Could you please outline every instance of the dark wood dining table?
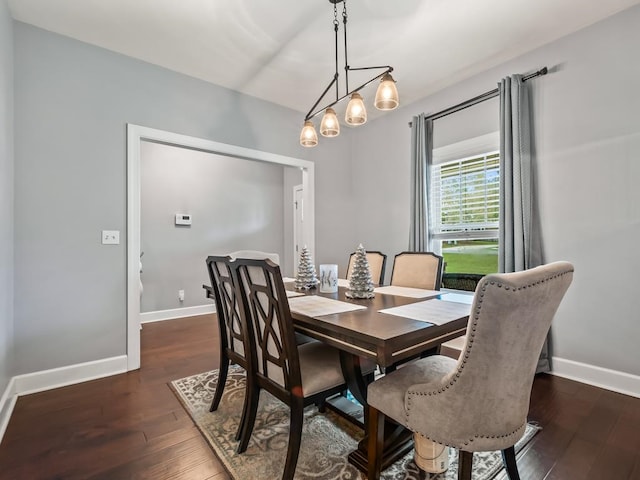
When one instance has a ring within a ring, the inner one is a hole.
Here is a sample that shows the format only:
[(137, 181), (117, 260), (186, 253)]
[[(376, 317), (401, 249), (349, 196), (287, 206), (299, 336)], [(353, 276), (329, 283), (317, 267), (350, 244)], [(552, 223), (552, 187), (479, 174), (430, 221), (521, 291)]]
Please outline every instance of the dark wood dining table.
[[(349, 389), (364, 409), (367, 418), (367, 380), (362, 374), (360, 363), (362, 358), (369, 358), (387, 371), (392, 370), (399, 362), (426, 354), (437, 352), (440, 344), (465, 334), (469, 316), (464, 316), (440, 325), (379, 312), (382, 310), (428, 299), (376, 293), (375, 298), (362, 300), (349, 299), (345, 296), (346, 288), (340, 287), (337, 293), (321, 293), (315, 289), (305, 294), (317, 295), (364, 306), (365, 309), (341, 313), (317, 316), (308, 316), (292, 310), (292, 315), (296, 331), (322, 341), (340, 350), (341, 359), (343, 370)], [(385, 428), (385, 442), (383, 451), (382, 468), (386, 468), (406, 454), (414, 446), (411, 432), (396, 424), (387, 424)], [(363, 472), (367, 473), (367, 439), (366, 435), (355, 451), (350, 453), (349, 461)], [(292, 283), (286, 287), (293, 289)]]

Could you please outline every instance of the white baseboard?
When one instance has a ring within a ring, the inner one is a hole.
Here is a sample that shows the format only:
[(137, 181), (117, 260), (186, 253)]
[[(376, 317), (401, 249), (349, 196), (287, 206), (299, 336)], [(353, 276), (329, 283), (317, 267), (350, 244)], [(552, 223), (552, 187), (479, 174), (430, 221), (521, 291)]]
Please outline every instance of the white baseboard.
[(204, 305), (157, 311), (140, 313), (140, 323), (147, 323), (194, 316), (215, 313), (215, 307), (212, 303), (207, 305)]
[(127, 372), (127, 355), (115, 357), (41, 371), (12, 377), (0, 400), (0, 442), (1, 442), (18, 396), (39, 392), (123, 373)]
[(0, 442), (1, 442), (7, 427), (17, 399), (17, 396), (15, 392), (15, 385), (14, 378), (11, 378), (4, 392), (0, 398)]
[(640, 398), (640, 376), (630, 374), (578, 362), (557, 357), (552, 357), (552, 370), (551, 374), (590, 385), (639, 398)]
[(127, 372), (127, 355), (104, 359), (47, 370), (17, 376), (12, 379), (15, 381), (15, 393), (19, 396), (75, 384)]

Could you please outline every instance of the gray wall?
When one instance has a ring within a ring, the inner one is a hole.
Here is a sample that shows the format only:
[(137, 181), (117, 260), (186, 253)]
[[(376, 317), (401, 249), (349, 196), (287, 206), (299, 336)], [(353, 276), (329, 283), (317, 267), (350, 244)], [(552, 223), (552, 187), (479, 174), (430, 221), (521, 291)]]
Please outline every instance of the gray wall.
[(349, 253), (355, 251), (359, 240), (355, 230), (359, 217), (378, 216), (377, 212), (372, 212), (367, 204), (354, 194), (355, 185), (361, 185), (363, 171), (353, 174), (351, 158), (353, 154), (352, 134), (358, 129), (343, 126), (339, 136), (331, 139), (320, 137), (318, 146), (312, 149), (309, 154), (309, 159), (315, 162), (316, 189), (315, 193), (316, 201), (315, 224), (316, 240), (316, 251), (313, 256), (316, 266), (322, 263), (339, 264), (339, 275), (345, 276)]
[[(126, 347), (126, 122), (303, 159), (306, 152), (298, 143), (302, 115), (290, 110), (111, 52), (20, 23), (15, 21), (15, 340), (15, 375), (125, 354)], [(100, 245), (100, 231), (104, 229), (120, 230), (122, 242), (118, 247)]]
[[(145, 312), (209, 304), (201, 285), (210, 283), (203, 260), (210, 254), (223, 254), (237, 250), (251, 249), (277, 253), (283, 258), (284, 229), (283, 208), (284, 190), (284, 170), (294, 169), (277, 165), (234, 158), (188, 149), (142, 141), (141, 150), (141, 240), (144, 292), (141, 299), (141, 311)], [(193, 221), (191, 226), (175, 226), (175, 213), (190, 213)], [(178, 302), (179, 289), (185, 290), (185, 302)]]
[(472, 108), (468, 108), (434, 121), (433, 143), (435, 148), (457, 143), (461, 141), (491, 133), (499, 130), (499, 98), (497, 97), (478, 104)]
[(636, 375), (640, 375), (640, 351), (636, 346), (640, 333), (637, 309), (640, 231), (640, 162), (638, 156), (640, 149), (640, 97), (637, 88), (640, 83), (640, 63), (637, 58), (640, 41), (640, 9), (639, 5), (628, 10), (383, 117), (354, 134), (353, 169), (360, 172), (360, 181), (352, 183), (356, 198), (367, 202), (376, 215), (358, 218), (357, 233), (371, 245), (391, 254), (407, 247), (409, 226), (409, 158), (410, 132), (406, 124), (414, 114), (435, 112), (494, 88), (501, 77), (514, 73), (531, 72), (545, 65), (552, 69), (549, 75), (533, 80), (537, 158), (537, 186), (546, 261), (567, 260), (576, 264), (574, 282), (560, 308), (553, 325), (553, 356)]
[(13, 127), (13, 27), (10, 15), (5, 0), (0, 0), (0, 394), (4, 391), (13, 372), (13, 249), (14, 245), (13, 234), (13, 182), (14, 178)]

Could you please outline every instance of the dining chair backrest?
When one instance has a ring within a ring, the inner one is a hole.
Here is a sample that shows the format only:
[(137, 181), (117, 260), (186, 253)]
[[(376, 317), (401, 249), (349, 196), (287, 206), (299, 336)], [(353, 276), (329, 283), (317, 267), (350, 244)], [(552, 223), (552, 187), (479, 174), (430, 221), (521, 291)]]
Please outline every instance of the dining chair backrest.
[(432, 290), (440, 290), (443, 266), (443, 257), (431, 252), (401, 252), (395, 256), (391, 278), (390, 285), (395, 286), (416, 288)]
[(223, 255), (213, 255), (208, 257), (206, 262), (215, 300), (221, 339), (221, 348), (226, 348), (232, 360), (246, 368), (246, 361), (245, 357), (247, 334), (244, 330), (240, 313), (240, 306), (236, 293), (235, 280), (232, 274), (232, 267), (230, 263), (237, 258), (263, 259), (268, 258), (276, 263), (280, 260), (278, 254), (263, 252), (255, 250), (242, 250)]
[[(379, 251), (366, 251), (366, 256), (370, 269), (372, 280), (376, 285), (383, 285), (385, 272), (386, 260), (387, 256)], [(349, 281), (355, 264), (355, 259), (356, 251), (350, 254), (346, 278)]]
[[(569, 262), (555, 262), (520, 272), (486, 275), (478, 284), (471, 309), (463, 352), (454, 368), (439, 383), (415, 384), (409, 388), (404, 402), (412, 407), (407, 417), (408, 424), (413, 430), (424, 434), (436, 441), (469, 451), (500, 450), (509, 447), (509, 437), (515, 438), (524, 432), (529, 406), (531, 390), (539, 355), (556, 311), (572, 281), (574, 268)], [(469, 438), (474, 439), (472, 443), (465, 445)], [(510, 435), (496, 436), (505, 432)]]
[(255, 250), (241, 250), (229, 253), (228, 256), (233, 260), (240, 258), (255, 259), (270, 259), (274, 263), (278, 265), (280, 264), (279, 255), (276, 253), (272, 253)]
[(232, 273), (232, 262), (230, 256), (209, 256), (206, 261), (208, 271), (214, 294), (220, 333), (221, 348), (226, 349), (231, 359), (246, 369), (247, 363), (245, 353), (248, 347), (248, 327), (243, 321), (240, 312), (240, 305), (237, 295), (235, 280)]
[(299, 358), (290, 310), (279, 266), (270, 260), (255, 260), (237, 258), (234, 270), (243, 307), (240, 313), (245, 316), (250, 329), (250, 340), (252, 344), (252, 370), (261, 386), (282, 399), (286, 399), (293, 394), (301, 395), (301, 379)]
[(389, 418), (427, 439), (430, 445), (439, 444), (458, 449), (458, 480), (472, 480), (473, 452), (501, 450), (507, 478), (519, 479), (514, 445), (525, 435), (532, 386), (540, 352), (558, 308), (573, 279), (574, 266), (564, 260), (518, 272), (487, 275), (479, 281), (471, 305), (462, 355), (457, 361), (441, 355), (426, 356), (382, 377), (368, 386), (369, 415), (368, 420), (368, 480), (380, 479), (384, 424)]

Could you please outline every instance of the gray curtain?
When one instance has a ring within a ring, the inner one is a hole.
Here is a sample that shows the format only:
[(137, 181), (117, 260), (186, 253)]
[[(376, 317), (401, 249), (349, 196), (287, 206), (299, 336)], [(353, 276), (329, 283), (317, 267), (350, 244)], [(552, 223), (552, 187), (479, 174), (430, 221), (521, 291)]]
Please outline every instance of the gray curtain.
[[(520, 271), (540, 265), (542, 261), (539, 252), (539, 230), (534, 228), (533, 215), (533, 165), (532, 128), (529, 90), (521, 75), (515, 75), (503, 79), (499, 84), (500, 102), (500, 206), (499, 229), (499, 272)], [(548, 345), (545, 341), (536, 372), (550, 371)]]
[(428, 217), (429, 205), (428, 201), (429, 183), (428, 167), (431, 163), (432, 155), (433, 124), (432, 120), (426, 120), (424, 113), (413, 117), (411, 132), (411, 200), (410, 209), (411, 215), (409, 247), (409, 251), (429, 251), (429, 238)]

